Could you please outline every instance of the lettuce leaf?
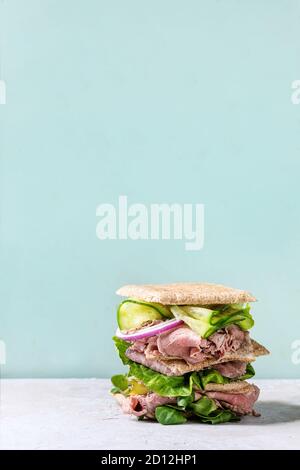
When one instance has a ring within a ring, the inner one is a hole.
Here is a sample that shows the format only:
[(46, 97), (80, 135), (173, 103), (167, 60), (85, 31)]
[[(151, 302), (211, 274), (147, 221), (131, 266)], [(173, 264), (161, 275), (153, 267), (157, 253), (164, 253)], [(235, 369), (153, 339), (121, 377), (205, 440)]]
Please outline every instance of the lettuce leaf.
[(177, 402), (177, 406), (173, 405), (166, 405), (157, 407), (155, 411), (155, 416), (158, 422), (165, 425), (176, 424), (181, 424), (186, 422), (187, 418), (191, 418), (195, 417), (203, 423), (214, 424), (224, 423), (230, 421), (238, 421), (239, 417), (234, 413), (228, 410), (219, 409), (215, 402), (215, 401), (205, 396), (204, 396), (195, 402), (190, 402), (190, 397), (178, 398)]
[(129, 385), (128, 379), (127, 375), (123, 374), (120, 374), (112, 376), (111, 381), (115, 388), (117, 388), (121, 391), (123, 391), (127, 389)]
[(193, 382), (192, 375), (190, 377), (182, 376), (167, 376), (154, 371), (142, 365), (132, 362), (130, 365), (130, 375), (132, 375), (144, 383), (147, 388), (152, 391), (162, 396), (171, 397), (183, 396), (187, 396), (191, 395)]
[(189, 406), (191, 405), (194, 400), (194, 393), (192, 393), (192, 394), (186, 397), (178, 397), (177, 400), (177, 405), (179, 409), (183, 409), (184, 410)]
[(245, 374), (239, 377), (231, 379), (224, 376), (218, 371), (214, 369), (207, 369), (199, 372), (199, 377), (201, 384), (201, 388), (204, 389), (208, 383), (225, 384), (239, 380), (246, 380), (253, 377), (255, 375), (255, 371), (251, 363), (247, 363), (246, 370)]
[(199, 373), (201, 381), (202, 389), (206, 389), (205, 388), (208, 383), (225, 384), (230, 382), (231, 380), (228, 378), (221, 375), (217, 370), (213, 369), (209, 369), (203, 371)]
[(155, 410), (155, 416), (157, 420), (160, 424), (167, 425), (181, 424), (186, 423), (187, 419), (184, 414), (184, 413), (172, 407), (166, 405), (164, 406), (158, 406)]
[(226, 422), (239, 420), (238, 416), (232, 412), (228, 410), (224, 410), (217, 407), (216, 403), (211, 399), (205, 396), (194, 403), (191, 404), (189, 408), (193, 413), (195, 415), (199, 418), (201, 422), (211, 424), (217, 424)]
[(211, 399), (205, 396), (204, 396), (195, 402), (190, 405), (190, 409), (194, 412), (194, 414), (201, 416), (207, 416), (212, 412), (218, 409), (218, 408), (215, 402)]
[(218, 424), (225, 423), (231, 421), (240, 421), (240, 418), (234, 413), (228, 410), (219, 409), (207, 416), (203, 416), (199, 415), (198, 416), (201, 422), (207, 424)]
[(125, 341), (121, 339), (116, 336), (115, 336), (112, 338), (114, 341), (119, 354), (119, 356), (123, 364), (126, 365), (130, 364), (132, 361), (128, 358), (127, 357), (125, 353), (128, 348), (130, 345), (130, 343)]
[(203, 388), (202, 385), (200, 374), (202, 372), (197, 372), (195, 371), (191, 373), (190, 381), (191, 379), (192, 383), (195, 387), (192, 387), (199, 390)]
[(250, 313), (250, 305), (232, 304), (234, 305), (224, 305), (217, 310), (213, 310), (208, 308), (193, 306), (171, 306), (170, 308), (175, 318), (182, 320), (194, 331), (201, 337), (207, 338), (220, 329), (233, 324), (238, 325), (241, 329), (246, 330), (250, 329), (254, 325), (254, 321)]

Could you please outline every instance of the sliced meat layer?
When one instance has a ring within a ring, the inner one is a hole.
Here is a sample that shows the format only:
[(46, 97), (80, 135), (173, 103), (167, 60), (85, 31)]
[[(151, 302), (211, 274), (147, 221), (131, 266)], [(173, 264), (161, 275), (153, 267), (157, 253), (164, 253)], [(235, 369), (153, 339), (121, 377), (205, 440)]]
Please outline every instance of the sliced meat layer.
[(202, 338), (192, 330), (188, 326), (184, 325), (162, 334), (135, 341), (127, 351), (127, 355), (132, 358), (132, 352), (143, 353), (147, 360), (159, 358), (175, 359), (181, 359), (190, 364), (197, 364), (211, 358), (221, 359), (226, 353), (237, 351), (241, 346), (250, 344), (249, 333), (241, 330), (238, 326), (232, 325), (213, 334), (207, 339)]
[(178, 360), (164, 361), (159, 358), (147, 358), (143, 352), (139, 352), (132, 348), (128, 348), (126, 352), (126, 356), (133, 361), (143, 365), (155, 371), (168, 376), (178, 376), (183, 375), (181, 371), (180, 366), (182, 361)]
[(126, 356), (133, 361), (141, 364), (152, 369), (157, 372), (170, 376), (179, 376), (194, 371), (199, 371), (208, 368), (215, 368), (216, 365), (227, 362), (237, 361), (247, 363), (254, 361), (258, 355), (259, 356), (269, 354), (268, 350), (252, 339), (249, 343), (244, 344), (236, 351), (232, 351), (226, 352), (221, 358), (212, 357), (196, 364), (188, 364), (185, 360), (167, 357), (165, 357), (159, 354), (153, 355), (148, 355), (147, 358), (144, 351), (140, 352), (131, 347), (128, 348), (126, 352)]
[[(195, 392), (195, 400), (200, 399), (203, 394), (214, 400), (218, 407), (229, 409), (238, 415), (256, 414), (253, 409), (254, 404), (259, 396), (259, 388), (254, 385), (246, 383), (242, 385), (237, 382), (235, 388), (234, 383), (229, 392), (226, 386), (224, 391), (217, 390), (215, 391)], [(176, 398), (172, 397), (163, 397), (153, 392), (150, 392), (145, 395), (135, 395), (127, 397), (121, 394), (114, 394), (124, 413), (134, 415), (138, 417), (143, 416), (154, 419), (156, 407), (163, 405), (172, 404), (176, 404)], [(220, 385), (216, 388), (223, 388)]]
[[(228, 327), (220, 330), (212, 335), (207, 339), (202, 338), (187, 326), (182, 326), (175, 329), (152, 338), (150, 345), (153, 352), (153, 338), (156, 339), (156, 344), (158, 352), (163, 356), (180, 358), (184, 359), (187, 363), (194, 364), (202, 361), (209, 357), (220, 357), (229, 351), (236, 351), (244, 342), (249, 341), (249, 333), (242, 331), (237, 325), (232, 325)], [(144, 354), (149, 354), (148, 346)]]
[(245, 374), (247, 365), (247, 363), (239, 361), (231, 361), (223, 363), (217, 364), (213, 367), (223, 376), (229, 378), (237, 378)]
[(243, 393), (239, 393), (216, 391), (210, 391), (206, 392), (207, 396), (215, 400), (223, 406), (221, 407), (227, 408), (239, 415), (253, 414), (253, 405), (257, 400), (260, 392), (259, 388), (255, 385), (249, 385), (249, 390)]
[(114, 395), (118, 402), (121, 406), (124, 413), (134, 415), (138, 417), (145, 416), (149, 418), (153, 418), (155, 414), (156, 407), (163, 405), (176, 403), (176, 398), (170, 397), (163, 397), (151, 392), (146, 395), (135, 395), (127, 397), (121, 394), (116, 394)]

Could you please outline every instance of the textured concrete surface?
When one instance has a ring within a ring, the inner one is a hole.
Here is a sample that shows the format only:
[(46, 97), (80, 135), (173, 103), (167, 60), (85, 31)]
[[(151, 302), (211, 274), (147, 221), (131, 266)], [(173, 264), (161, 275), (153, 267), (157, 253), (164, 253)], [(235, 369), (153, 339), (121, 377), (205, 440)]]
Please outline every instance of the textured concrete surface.
[(260, 418), (246, 417), (239, 423), (214, 426), (193, 423), (179, 426), (162, 426), (157, 423), (138, 421), (134, 418), (122, 414), (117, 405), (108, 393), (110, 385), (107, 379), (34, 379), (1, 380), (0, 437), (0, 449), (182, 449), (300, 449), (300, 380), (272, 380), (255, 381), (261, 389), (261, 397), (256, 409), (263, 414)]

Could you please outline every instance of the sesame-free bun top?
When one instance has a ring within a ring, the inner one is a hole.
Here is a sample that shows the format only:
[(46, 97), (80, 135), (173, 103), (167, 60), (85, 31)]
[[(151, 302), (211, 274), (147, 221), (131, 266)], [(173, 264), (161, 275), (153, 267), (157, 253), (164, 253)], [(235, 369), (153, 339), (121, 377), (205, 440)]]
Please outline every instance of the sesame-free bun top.
[(116, 293), (121, 296), (130, 297), (148, 302), (153, 302), (160, 303), (164, 305), (201, 305), (230, 304), (252, 302), (256, 300), (249, 292), (242, 290), (224, 286), (219, 284), (201, 283), (173, 283), (171, 284), (160, 284), (138, 285), (126, 285), (118, 289)]

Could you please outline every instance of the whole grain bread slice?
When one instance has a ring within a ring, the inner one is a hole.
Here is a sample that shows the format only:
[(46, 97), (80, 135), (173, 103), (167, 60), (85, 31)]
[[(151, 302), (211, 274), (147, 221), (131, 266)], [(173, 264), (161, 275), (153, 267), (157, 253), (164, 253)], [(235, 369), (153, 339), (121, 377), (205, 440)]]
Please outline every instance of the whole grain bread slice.
[(230, 393), (237, 394), (250, 392), (252, 389), (252, 385), (246, 381), (237, 381), (235, 382), (231, 382), (226, 384), (208, 383), (205, 387), (205, 391), (212, 391)]
[(118, 289), (116, 293), (121, 296), (130, 297), (148, 302), (156, 302), (165, 305), (202, 305), (225, 304), (232, 304), (237, 303), (252, 302), (256, 300), (249, 292), (242, 290), (224, 286), (219, 284), (199, 283), (176, 283), (172, 284), (126, 285)]

